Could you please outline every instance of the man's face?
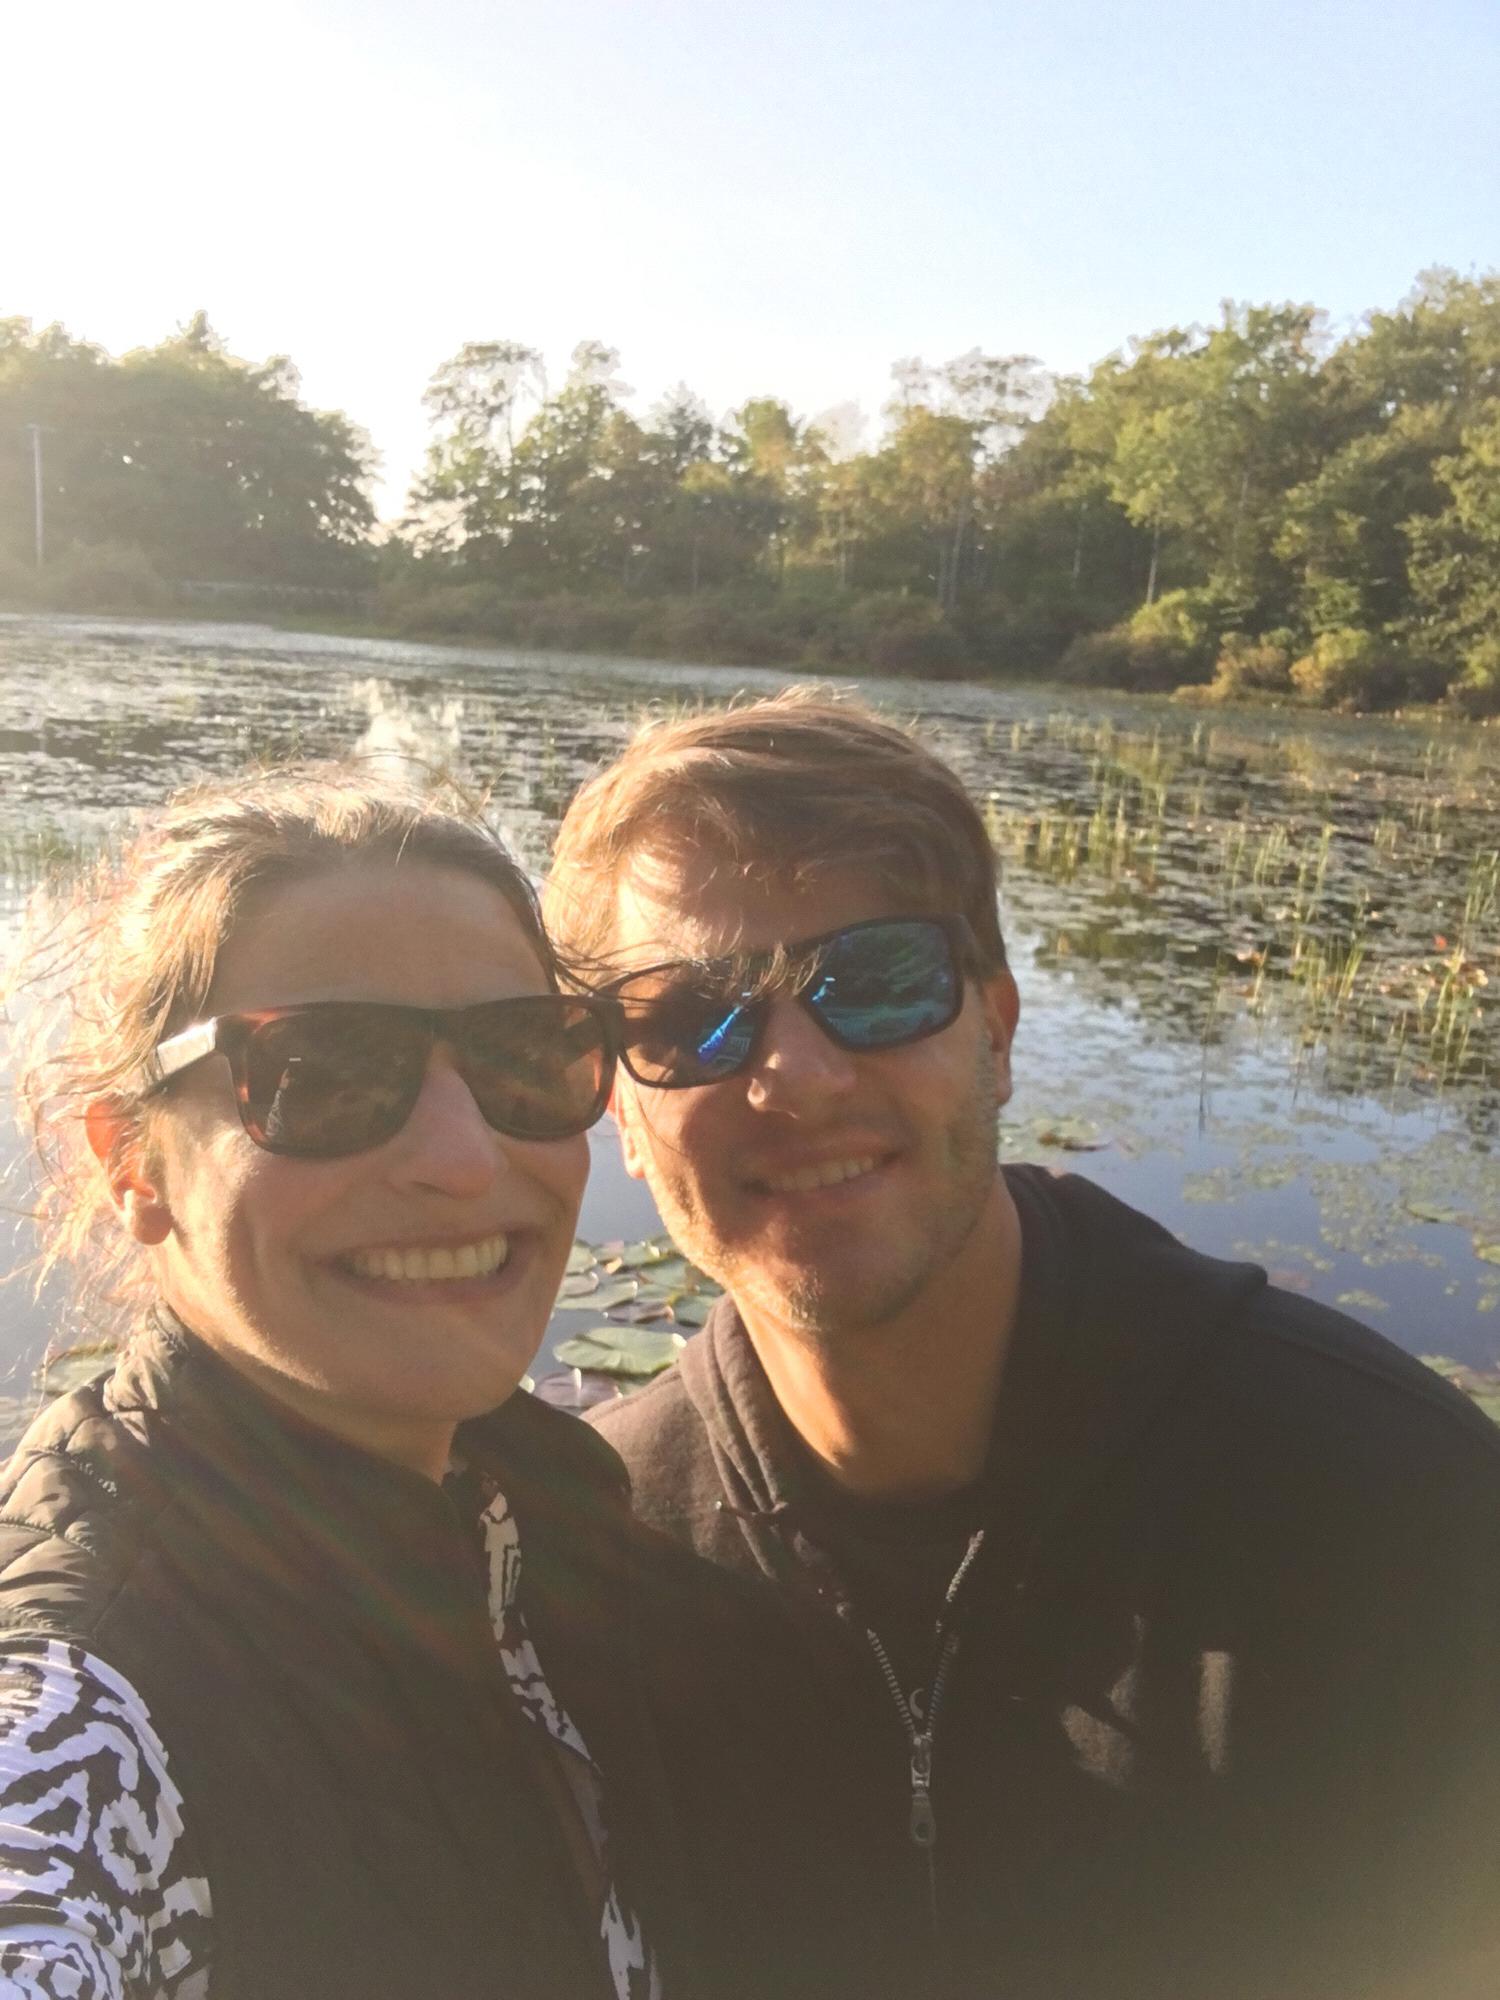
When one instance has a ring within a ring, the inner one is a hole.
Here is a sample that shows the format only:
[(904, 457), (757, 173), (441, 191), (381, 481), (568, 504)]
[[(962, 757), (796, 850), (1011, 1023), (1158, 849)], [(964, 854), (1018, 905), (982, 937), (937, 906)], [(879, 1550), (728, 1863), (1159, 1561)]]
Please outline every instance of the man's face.
[[(688, 1089), (663, 1091), (621, 1074), (614, 1104), (628, 1170), (647, 1181), (678, 1247), (731, 1292), (744, 1312), (823, 1339), (887, 1321), (915, 1302), (952, 1264), (977, 1230), (997, 1225), (997, 1111), (1010, 1095), (1008, 1052), (1019, 1008), (1013, 980), (1003, 972), (978, 985), (969, 979), (961, 1015), (942, 1032), (904, 1047), (864, 1053), (840, 1050), (796, 999), (776, 993), (754, 1060), (732, 1078)], [(622, 967), (762, 950), (871, 918), (916, 915), (858, 870), (831, 870), (808, 885), (752, 884), (647, 854), (636, 858), (619, 884), (616, 942)]]

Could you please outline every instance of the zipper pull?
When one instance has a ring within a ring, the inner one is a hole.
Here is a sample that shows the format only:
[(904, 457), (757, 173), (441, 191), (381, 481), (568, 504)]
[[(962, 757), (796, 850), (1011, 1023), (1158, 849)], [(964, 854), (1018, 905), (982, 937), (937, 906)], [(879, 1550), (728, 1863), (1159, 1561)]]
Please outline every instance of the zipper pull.
[(917, 1848), (930, 1849), (935, 1845), (937, 1834), (936, 1820), (931, 1798), (932, 1735), (930, 1731), (912, 1733), (910, 1766), (911, 1796), (909, 1826), (910, 1838)]

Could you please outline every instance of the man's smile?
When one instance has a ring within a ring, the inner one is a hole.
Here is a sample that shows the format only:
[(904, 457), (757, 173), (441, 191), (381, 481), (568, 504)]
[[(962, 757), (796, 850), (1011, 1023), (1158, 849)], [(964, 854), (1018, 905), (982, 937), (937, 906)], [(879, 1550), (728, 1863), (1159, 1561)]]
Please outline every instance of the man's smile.
[(872, 1153), (866, 1152), (807, 1164), (777, 1173), (751, 1177), (747, 1184), (753, 1193), (798, 1194), (824, 1190), (867, 1177), (895, 1156), (889, 1154), (885, 1160)]

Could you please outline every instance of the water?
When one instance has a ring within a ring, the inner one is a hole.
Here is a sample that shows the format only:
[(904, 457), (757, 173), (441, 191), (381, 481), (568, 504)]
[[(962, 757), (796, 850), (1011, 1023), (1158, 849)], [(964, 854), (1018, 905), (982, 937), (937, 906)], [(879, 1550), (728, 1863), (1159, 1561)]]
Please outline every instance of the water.
[[(918, 719), (983, 802), (1005, 861), (1004, 918), (1024, 1002), (1004, 1151), (1089, 1174), (1206, 1250), (1264, 1261), (1280, 1281), (1352, 1310), (1408, 1349), (1489, 1370), (1500, 1364), (1500, 1246), (1500, 1162), (1500, 909), (1500, 733), (1328, 718), (1220, 714), (1116, 697), (869, 680), (862, 692), (888, 712)], [(489, 790), (514, 847), (539, 871), (565, 801), (650, 706), (781, 685), (785, 674), (343, 639), (246, 626), (0, 618), (0, 942), (47, 852), (92, 847), (122, 818), (184, 782), (258, 758), (345, 753), (455, 767)], [(581, 1234), (590, 1241), (647, 1234), (657, 1226), (647, 1195), (621, 1171), (608, 1127), (599, 1130)], [(0, 1328), (0, 1367), (19, 1389), (59, 1325), (79, 1335), (60, 1296), (37, 1305), (13, 1282)], [(19, 1269), (27, 1253), (25, 1167), (11, 1139), (0, 1225), (0, 1259)], [(581, 1331), (578, 1314), (562, 1314), (548, 1339)]]

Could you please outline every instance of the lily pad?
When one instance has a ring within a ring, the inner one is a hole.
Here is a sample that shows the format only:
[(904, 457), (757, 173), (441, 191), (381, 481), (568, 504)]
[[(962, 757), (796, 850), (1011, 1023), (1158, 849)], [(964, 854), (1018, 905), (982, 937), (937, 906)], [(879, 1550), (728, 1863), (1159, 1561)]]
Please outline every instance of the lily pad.
[(1423, 1355), (1419, 1358), (1428, 1366), (1463, 1390), (1491, 1420), (1500, 1423), (1500, 1371), (1487, 1371), (1475, 1369), (1443, 1355)]
[(38, 1385), (43, 1395), (49, 1397), (64, 1394), (96, 1378), (110, 1367), (117, 1356), (119, 1350), (110, 1342), (90, 1342), (66, 1349), (45, 1358), (37, 1371)]
[(1500, 1264), (1500, 1241), (1483, 1243), (1476, 1242), (1474, 1246), (1475, 1254), (1481, 1260), (1495, 1264)]
[(660, 1291), (664, 1296), (679, 1288), (687, 1287), (689, 1280), (689, 1268), (685, 1260), (678, 1256), (674, 1255), (642, 1268), (643, 1285), (654, 1292)]
[(557, 1359), (572, 1367), (601, 1374), (649, 1377), (672, 1365), (684, 1345), (682, 1337), (669, 1332), (612, 1326), (593, 1327), (587, 1334), (561, 1341), (555, 1349)]
[(1444, 1204), (1417, 1199), (1409, 1199), (1403, 1204), (1408, 1214), (1419, 1220), (1439, 1224), (1464, 1224), (1470, 1219), (1462, 1210)]
[(582, 1241), (574, 1243), (568, 1257), (566, 1268), (568, 1274), (578, 1274), (589, 1270), (595, 1265), (597, 1258), (595, 1250)]
[(1374, 1294), (1357, 1287), (1338, 1293), (1337, 1301), (1338, 1305), (1365, 1311), (1378, 1311), (1383, 1312), (1389, 1310), (1389, 1302)]
[(714, 1302), (713, 1298), (699, 1293), (693, 1293), (674, 1298), (671, 1304), (672, 1317), (677, 1324), (700, 1327), (705, 1324)]
[(560, 1299), (589, 1297), (599, 1289), (600, 1279), (596, 1270), (570, 1272), (564, 1277), (558, 1295)]
[(1227, 1201), (1232, 1193), (1231, 1179), (1227, 1169), (1219, 1168), (1205, 1172), (1183, 1175), (1181, 1194), (1184, 1201), (1200, 1204)]
[(584, 1309), (604, 1311), (632, 1300), (637, 1296), (638, 1286), (635, 1278), (622, 1278), (575, 1296), (560, 1296), (555, 1303), (555, 1310)]
[(543, 1375), (535, 1384), (531, 1392), (538, 1401), (578, 1414), (594, 1406), (619, 1399), (620, 1392), (616, 1385), (600, 1374), (585, 1374), (576, 1367)]
[(675, 1250), (668, 1238), (658, 1238), (626, 1245), (619, 1253), (621, 1265), (627, 1269), (639, 1269), (662, 1264), (676, 1256)]
[(1063, 1118), (1043, 1125), (1037, 1132), (1037, 1142), (1042, 1145), (1077, 1152), (1101, 1150), (1108, 1146), (1110, 1140), (1088, 1121), (1080, 1118)]

